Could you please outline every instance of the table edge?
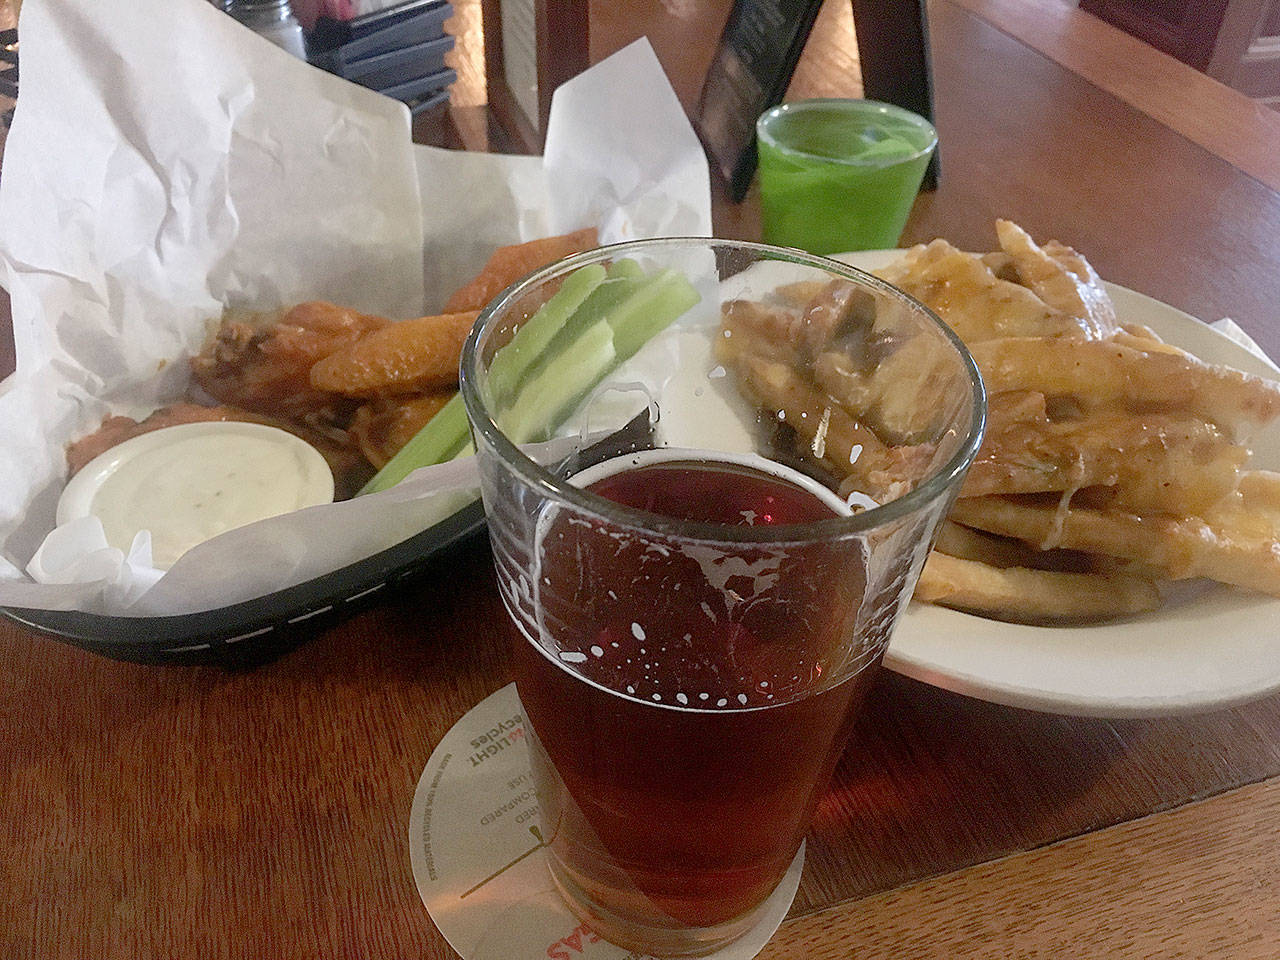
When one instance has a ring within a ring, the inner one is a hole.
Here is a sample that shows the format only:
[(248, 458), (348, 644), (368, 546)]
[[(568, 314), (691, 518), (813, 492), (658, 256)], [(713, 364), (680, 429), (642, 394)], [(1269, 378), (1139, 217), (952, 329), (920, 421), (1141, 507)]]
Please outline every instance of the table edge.
[(1273, 190), (1280, 191), (1280, 114), (1063, 0), (1043, 0), (1029, 4), (1022, 0), (933, 0), (952, 3), (1154, 119)]
[(802, 956), (816, 960), (875, 960), (882, 957), (951, 958), (961, 953), (969, 959), (1054, 955), (1055, 949), (1070, 943), (1072, 956), (1148, 957), (1157, 955), (1218, 956), (1250, 960), (1271, 960), (1280, 930), (1280, 777), (1274, 777), (1126, 822), (791, 919), (784, 924), (760, 956), (760, 960)]

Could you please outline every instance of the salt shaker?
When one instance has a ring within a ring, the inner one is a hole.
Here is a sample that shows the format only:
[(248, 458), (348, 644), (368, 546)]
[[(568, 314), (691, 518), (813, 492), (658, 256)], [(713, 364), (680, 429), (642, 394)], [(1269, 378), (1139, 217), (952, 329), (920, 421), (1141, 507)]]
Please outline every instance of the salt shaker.
[(303, 60), (307, 58), (302, 27), (293, 14), (290, 0), (224, 0), (223, 9), (236, 19), (278, 46)]

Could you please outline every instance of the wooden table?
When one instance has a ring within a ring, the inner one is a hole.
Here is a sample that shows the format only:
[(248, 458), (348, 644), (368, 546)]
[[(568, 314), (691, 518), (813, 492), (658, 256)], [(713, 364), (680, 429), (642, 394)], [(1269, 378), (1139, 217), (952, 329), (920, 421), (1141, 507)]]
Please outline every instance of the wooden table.
[[(115, 664), (0, 623), (0, 876), (0, 957), (397, 957), (453, 957), (422, 908), (409, 869), (406, 829), (412, 789), (433, 747), (461, 713), (506, 682), (506, 630), (486, 557), (460, 557), (437, 574), (266, 666), (247, 672)], [(763, 956), (832, 958), (1181, 957), (1275, 958), (1280, 947), (1280, 696), (1202, 717), (1117, 721), (1049, 716), (979, 702), (884, 673), (815, 822), (804, 878), (792, 914)], [(934, 0), (931, 10), (944, 171), (941, 189), (918, 202), (906, 240), (944, 234), (965, 247), (991, 244), (991, 219), (1002, 214), (1083, 249), (1104, 275), (1209, 319), (1230, 314), (1275, 354), (1280, 352), (1280, 127), (1252, 114), (1249, 102), (1053, 0), (1033, 15), (1019, 0)], [(600, 3), (596, 57), (648, 29), (685, 103), (695, 94), (702, 56), (725, 14), (700, 5), (636, 1), (628, 18)], [(828, 8), (792, 93), (847, 93), (847, 74), (833, 72), (851, 48), (843, 18)], [(716, 208), (721, 232), (751, 234), (751, 202)], [(464, 99), (476, 91), (460, 81), (460, 131), (482, 132)], [(470, 7), (460, 3), (464, 55)]]

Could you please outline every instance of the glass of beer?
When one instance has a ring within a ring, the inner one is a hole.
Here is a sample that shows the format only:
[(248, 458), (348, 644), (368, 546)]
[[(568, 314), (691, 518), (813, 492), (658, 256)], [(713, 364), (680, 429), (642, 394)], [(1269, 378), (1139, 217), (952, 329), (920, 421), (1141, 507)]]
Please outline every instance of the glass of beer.
[(980, 444), (986, 405), (977, 369), (957, 337), (925, 307), (878, 279), (833, 260), (768, 246), (702, 238), (643, 241), (594, 250), (543, 269), (505, 291), (484, 311), (463, 353), (462, 391), (472, 429), (500, 591), (514, 628), (516, 685), (526, 714), (550, 873), (571, 909), (605, 939), (661, 957), (709, 954), (751, 929), (794, 859), (933, 539)]

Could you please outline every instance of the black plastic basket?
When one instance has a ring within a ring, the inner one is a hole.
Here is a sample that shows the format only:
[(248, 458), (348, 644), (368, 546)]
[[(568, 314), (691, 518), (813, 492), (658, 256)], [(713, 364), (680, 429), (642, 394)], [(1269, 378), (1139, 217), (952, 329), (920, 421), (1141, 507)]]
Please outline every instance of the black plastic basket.
[(462, 551), (486, 549), (483, 507), (479, 501), (397, 545), (339, 570), (271, 594), (218, 609), (182, 615), (154, 617), (109, 616), (75, 611), (59, 611), (13, 608), (0, 609), (7, 617), (65, 643), (114, 659), (145, 664), (215, 664), (229, 667), (254, 665), (278, 656), (322, 629), (347, 618), (411, 580), (430, 573)]

